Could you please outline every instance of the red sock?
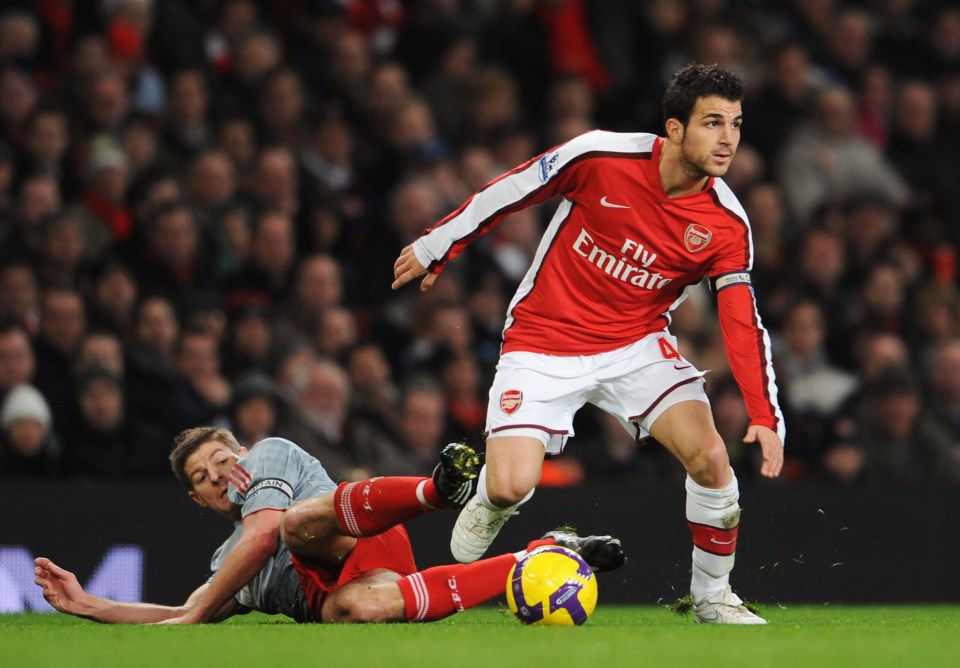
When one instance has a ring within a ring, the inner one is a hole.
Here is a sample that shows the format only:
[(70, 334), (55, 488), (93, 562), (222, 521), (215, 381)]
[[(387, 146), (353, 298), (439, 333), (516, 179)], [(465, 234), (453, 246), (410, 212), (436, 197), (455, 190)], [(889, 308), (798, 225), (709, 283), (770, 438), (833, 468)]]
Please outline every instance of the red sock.
[(340, 483), (335, 492), (334, 501), (337, 517), (346, 534), (358, 537), (376, 535), (396, 525), (436, 509), (450, 506), (438, 493), (432, 479), (416, 477), (382, 477), (350, 483)]
[(398, 581), (405, 605), (405, 620), (410, 621), (432, 621), (444, 618), (460, 611), (473, 607), (505, 592), (507, 575), (517, 560), (512, 553), (467, 564), (457, 564), (435, 567), (404, 577)]

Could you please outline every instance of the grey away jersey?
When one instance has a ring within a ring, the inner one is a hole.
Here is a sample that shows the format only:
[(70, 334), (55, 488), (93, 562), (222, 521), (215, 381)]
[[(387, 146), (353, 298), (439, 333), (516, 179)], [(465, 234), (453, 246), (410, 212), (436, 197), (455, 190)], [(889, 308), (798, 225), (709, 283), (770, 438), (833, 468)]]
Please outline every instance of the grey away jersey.
[[(239, 459), (232, 472), (227, 495), (232, 502), (242, 506), (241, 513), (242, 517), (264, 509), (284, 510), (296, 501), (321, 495), (334, 490), (336, 486), (319, 461), (290, 441), (282, 438), (267, 438), (254, 445), (246, 456)], [(288, 551), (280, 541), (277, 550), (262, 570), (235, 597), (243, 606), (270, 614), (284, 614), (299, 622), (314, 621)], [(232, 534), (214, 554), (211, 561), (211, 568), (215, 573), (242, 535), (242, 522), (237, 522)]]

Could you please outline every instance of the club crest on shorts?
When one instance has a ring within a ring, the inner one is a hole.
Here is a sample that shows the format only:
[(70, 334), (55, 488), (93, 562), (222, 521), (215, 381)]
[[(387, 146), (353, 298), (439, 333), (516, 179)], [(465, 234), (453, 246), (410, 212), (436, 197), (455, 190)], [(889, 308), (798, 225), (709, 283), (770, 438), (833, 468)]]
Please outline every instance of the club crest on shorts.
[(690, 224), (687, 228), (684, 235), (684, 244), (688, 251), (692, 253), (701, 251), (708, 245), (712, 238), (712, 232), (707, 228), (699, 224)]
[(500, 408), (508, 415), (513, 414), (520, 406), (522, 402), (522, 392), (518, 390), (507, 390), (501, 394), (500, 401)]

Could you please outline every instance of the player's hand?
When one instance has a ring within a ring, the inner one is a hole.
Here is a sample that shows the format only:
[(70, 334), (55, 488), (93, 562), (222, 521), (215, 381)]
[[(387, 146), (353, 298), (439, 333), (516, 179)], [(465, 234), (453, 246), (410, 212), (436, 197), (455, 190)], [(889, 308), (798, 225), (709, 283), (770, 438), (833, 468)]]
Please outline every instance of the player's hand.
[(784, 446), (778, 435), (769, 428), (758, 425), (750, 425), (742, 442), (747, 443), (759, 443), (762, 453), (761, 476), (772, 478), (779, 476), (783, 465), (784, 457)]
[(437, 278), (436, 274), (428, 273), (425, 267), (418, 261), (414, 252), (411, 246), (407, 246), (402, 251), (395, 263), (394, 270), (394, 275), (395, 279), (391, 286), (394, 291), (418, 277), (426, 275), (420, 285), (420, 290), (425, 291), (431, 287)]
[(50, 559), (38, 556), (35, 560), (35, 583), (42, 588), (45, 600), (58, 611), (69, 614), (80, 614), (82, 610), (82, 603), (86, 594), (75, 575), (53, 563)]

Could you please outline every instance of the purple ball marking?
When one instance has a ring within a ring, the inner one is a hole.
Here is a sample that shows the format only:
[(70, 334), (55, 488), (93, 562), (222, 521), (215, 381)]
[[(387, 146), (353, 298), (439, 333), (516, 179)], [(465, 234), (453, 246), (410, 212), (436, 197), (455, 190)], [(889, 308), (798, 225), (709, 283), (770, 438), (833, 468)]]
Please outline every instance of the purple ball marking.
[(532, 606), (528, 605), (524, 595), (522, 584), (523, 571), (523, 567), (526, 562), (526, 557), (517, 563), (514, 569), (514, 574), (511, 583), (511, 587), (516, 605), (518, 610), (517, 615), (524, 623), (529, 624), (539, 621), (544, 617), (542, 601)]
[(566, 582), (553, 593), (550, 598), (550, 612), (560, 609), (564, 609), (569, 613), (575, 625), (581, 625), (587, 620), (587, 614), (580, 601), (578, 595), (583, 586), (583, 582), (573, 579), (571, 579)]

